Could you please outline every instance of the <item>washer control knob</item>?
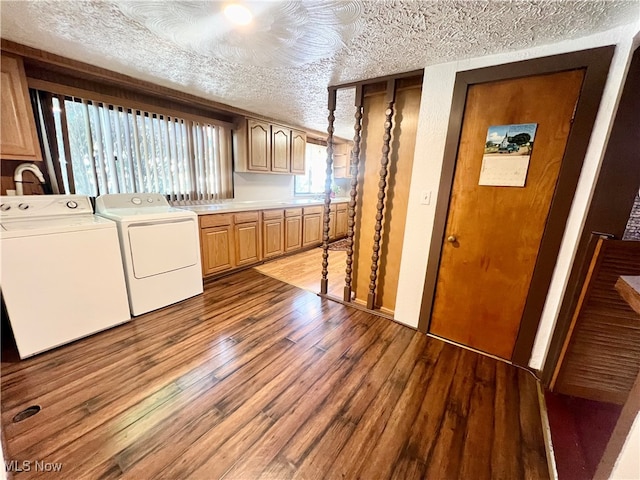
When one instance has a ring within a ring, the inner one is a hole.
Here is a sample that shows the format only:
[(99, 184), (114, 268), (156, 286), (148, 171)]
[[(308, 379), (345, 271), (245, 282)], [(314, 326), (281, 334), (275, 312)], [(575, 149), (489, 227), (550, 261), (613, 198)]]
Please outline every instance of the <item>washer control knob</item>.
[(2, 211), (6, 211), (10, 210), (11, 206), (10, 204), (1, 204), (0, 206), (0, 210)]
[(71, 209), (76, 209), (78, 207), (78, 203), (75, 201), (68, 201), (66, 204), (67, 207)]
[(139, 197), (133, 197), (131, 200), (131, 202), (135, 205), (139, 205), (143, 202), (142, 201)]
[(148, 203), (153, 203), (153, 201), (154, 201), (152, 197), (148, 197), (147, 200)]
[(29, 208), (29, 204), (24, 203), (20, 203), (18, 206), (19, 209), (23, 210), (27, 210)]

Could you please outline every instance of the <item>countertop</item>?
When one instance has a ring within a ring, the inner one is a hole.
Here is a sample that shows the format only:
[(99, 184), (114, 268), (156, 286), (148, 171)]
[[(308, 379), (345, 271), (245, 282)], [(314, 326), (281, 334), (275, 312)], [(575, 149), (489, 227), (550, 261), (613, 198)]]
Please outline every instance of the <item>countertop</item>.
[[(301, 197), (281, 200), (247, 201), (223, 200), (212, 203), (200, 205), (175, 205), (176, 207), (189, 210), (201, 215), (220, 213), (230, 213), (243, 211), (262, 210), (299, 207), (320, 205), (324, 205), (324, 199)], [(337, 197), (331, 199), (331, 204), (349, 202), (349, 197)]]

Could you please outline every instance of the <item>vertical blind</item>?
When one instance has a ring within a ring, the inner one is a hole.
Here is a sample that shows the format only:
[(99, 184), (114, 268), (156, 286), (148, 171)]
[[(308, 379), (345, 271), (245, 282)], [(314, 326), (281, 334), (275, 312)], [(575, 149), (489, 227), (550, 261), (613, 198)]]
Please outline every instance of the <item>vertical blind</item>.
[(45, 143), (52, 146), (46, 154), (53, 169), (59, 191), (97, 196), (106, 193), (163, 193), (176, 202), (188, 202), (229, 198), (233, 196), (231, 137), (230, 129), (221, 125), (172, 116), (79, 98), (37, 91), (38, 110)]

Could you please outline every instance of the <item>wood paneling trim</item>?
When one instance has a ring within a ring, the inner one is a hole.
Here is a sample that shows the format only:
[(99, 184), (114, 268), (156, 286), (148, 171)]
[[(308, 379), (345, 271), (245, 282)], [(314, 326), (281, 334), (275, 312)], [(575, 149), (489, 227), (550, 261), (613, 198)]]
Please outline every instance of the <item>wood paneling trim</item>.
[(422, 331), (427, 332), (432, 308), (451, 191), (468, 86), (472, 84), (530, 76), (581, 68), (586, 68), (585, 77), (557, 186), (531, 284), (529, 296), (512, 358), (513, 362), (518, 365), (527, 366), (530, 357), (551, 278), (556, 262), (561, 240), (580, 171), (602, 95), (615, 46), (597, 48), (457, 73), (455, 82), (436, 208), (418, 328)]
[(1, 46), (2, 50), (23, 56), (31, 64), (49, 69), (54, 72), (103, 83), (120, 87), (127, 87), (135, 91), (148, 93), (168, 99), (173, 99), (183, 103), (200, 105), (224, 114), (250, 115), (250, 112), (217, 102), (211, 101), (173, 89), (165, 87), (109, 70), (16, 43), (5, 39), (1, 39)]
[(638, 160), (637, 151), (628, 139), (639, 135), (640, 115), (640, 97), (637, 91), (637, 86), (640, 82), (640, 49), (636, 49), (633, 55), (611, 132), (593, 196), (577, 248), (576, 253), (541, 377), (545, 384), (549, 383), (556, 366), (579, 296), (593, 251), (592, 232), (603, 232), (622, 238), (640, 183), (640, 170), (637, 165)]
[(177, 117), (191, 120), (201, 123), (224, 126), (231, 129), (235, 125), (229, 117), (226, 121), (206, 115), (206, 113), (192, 107), (183, 107), (166, 101), (161, 101), (148, 97), (128, 94), (116, 95), (115, 88), (112, 94), (101, 93), (100, 86), (84, 85), (88, 88), (80, 88), (30, 77), (28, 77), (28, 87), (61, 95), (96, 101), (137, 110), (147, 111), (172, 117)]
[(586, 294), (577, 316), (571, 337), (553, 387), (556, 392), (590, 399), (615, 403), (624, 403), (634, 382), (640, 371), (640, 317), (619, 294), (614, 285), (621, 275), (640, 275), (640, 242), (615, 240), (604, 240), (586, 289)]

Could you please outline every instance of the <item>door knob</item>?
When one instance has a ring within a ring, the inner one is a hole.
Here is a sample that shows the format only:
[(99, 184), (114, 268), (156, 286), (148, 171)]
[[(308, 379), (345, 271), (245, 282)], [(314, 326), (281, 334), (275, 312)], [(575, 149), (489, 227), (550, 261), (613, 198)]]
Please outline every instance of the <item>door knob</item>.
[(447, 242), (451, 243), (455, 243), (457, 240), (457, 239), (454, 235), (450, 235), (447, 239)]

